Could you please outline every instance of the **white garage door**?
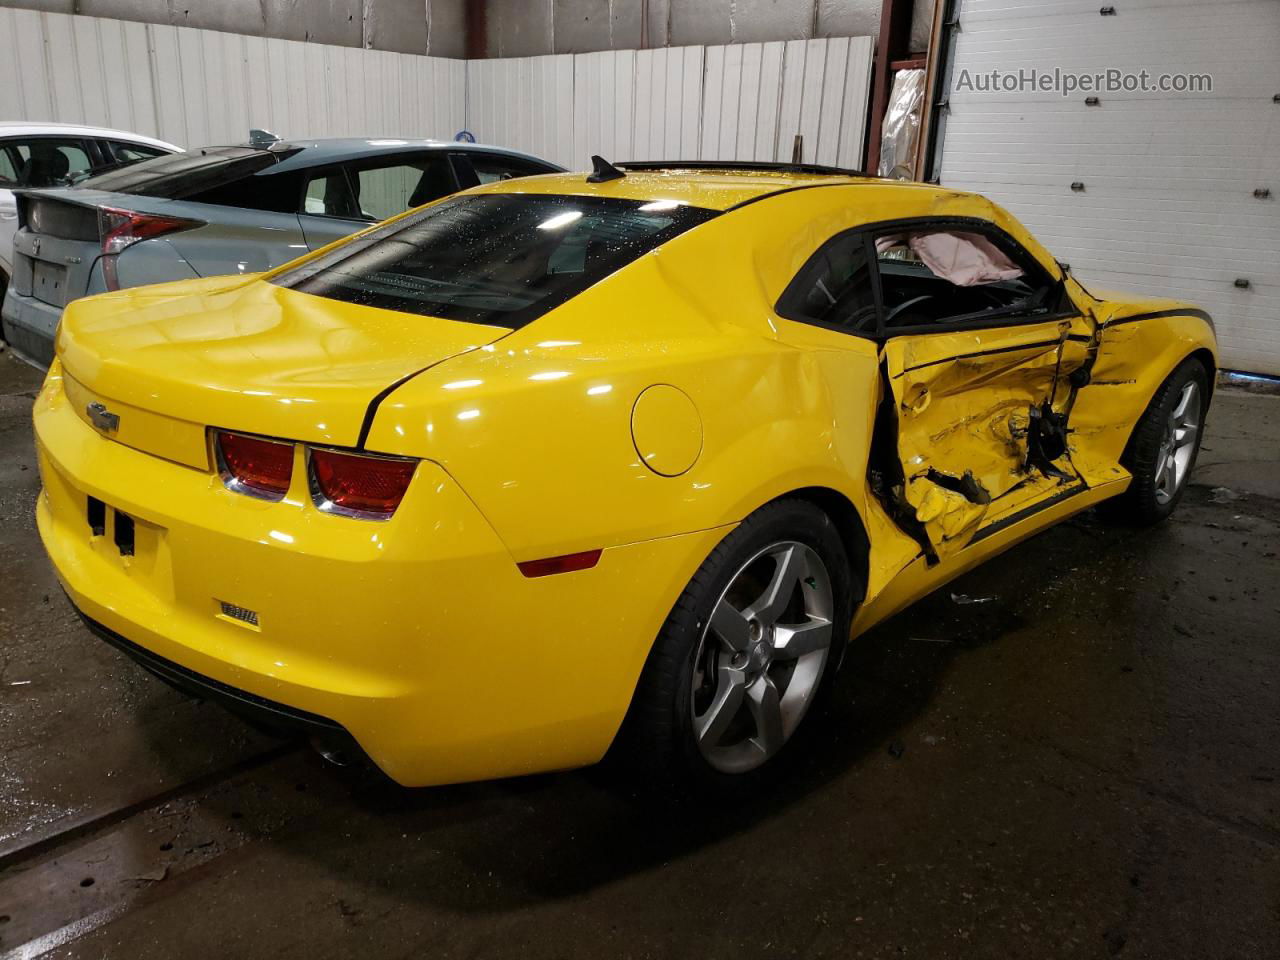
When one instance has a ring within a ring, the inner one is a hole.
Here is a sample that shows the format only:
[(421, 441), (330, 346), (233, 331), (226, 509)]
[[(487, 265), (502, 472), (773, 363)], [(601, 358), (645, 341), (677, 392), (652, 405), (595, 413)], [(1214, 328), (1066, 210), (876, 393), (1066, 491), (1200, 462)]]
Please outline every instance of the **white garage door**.
[[(942, 139), (942, 183), (985, 193), (1014, 212), (1087, 285), (1191, 299), (1210, 311), (1216, 320), (1224, 368), (1280, 375), (1280, 0), (1120, 0), (1111, 6), (1095, 0), (960, 0), (949, 114)], [(992, 72), (1052, 74), (1055, 69), (1077, 74), (1147, 71), (1150, 84), (1175, 75), (1210, 74), (1213, 90), (1184, 93), (1134, 90), (1061, 93), (1024, 87), (983, 92)]]

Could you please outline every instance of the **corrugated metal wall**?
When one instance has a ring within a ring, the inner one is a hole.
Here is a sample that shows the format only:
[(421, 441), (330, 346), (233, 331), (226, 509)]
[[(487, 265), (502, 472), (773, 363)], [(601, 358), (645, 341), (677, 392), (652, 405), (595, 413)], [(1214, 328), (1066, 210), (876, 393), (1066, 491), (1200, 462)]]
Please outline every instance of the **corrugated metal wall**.
[[(678, 46), (695, 46), (879, 35), (882, 0), (535, 0), (481, 0), (486, 19), (485, 52), (487, 57), (522, 57)], [(914, 52), (926, 50), (933, 19), (934, 0), (914, 0), (910, 47)], [(98, 3), (138, 2), (134, 0), (93, 0)], [(285, 0), (262, 0), (269, 7)], [(434, 38), (429, 52), (440, 53)], [(36, 0), (0, 0), (4, 2), (31, 3)], [(432, 38), (440, 36), (433, 23)], [(395, 0), (374, 0), (384, 4)]]
[(464, 57), (466, 51), (465, 8), (469, 0), (205, 0), (179, 3), (172, 0), (0, 0), (0, 8), (32, 9), (67, 14), (82, 14), (101, 18), (188, 27), (248, 35), (442, 57)]
[(465, 127), (483, 142), (519, 148), (572, 167), (585, 167), (592, 152), (618, 159), (790, 159), (794, 134), (804, 134), (804, 160), (853, 167), (861, 166), (873, 43), (866, 37), (623, 51), (469, 62), (161, 25), (0, 8), (0, 118), (101, 124), (156, 136), (186, 147), (244, 141), (250, 127), (266, 128), (285, 138), (336, 136), (435, 137), (449, 139)]
[(804, 134), (804, 160), (849, 167), (861, 167), (872, 56), (872, 39), (863, 37), (659, 49), (472, 61), (468, 62), (468, 127), (481, 141), (515, 146), (570, 167), (583, 167), (593, 152), (614, 159), (789, 160), (795, 133)]
[(155, 136), (186, 147), (245, 141), (250, 127), (264, 127), (285, 138), (335, 136), (435, 137), (449, 139), (465, 126), (465, 61), (224, 33), (217, 31), (0, 8), (0, 120), (31, 120), (99, 124)]

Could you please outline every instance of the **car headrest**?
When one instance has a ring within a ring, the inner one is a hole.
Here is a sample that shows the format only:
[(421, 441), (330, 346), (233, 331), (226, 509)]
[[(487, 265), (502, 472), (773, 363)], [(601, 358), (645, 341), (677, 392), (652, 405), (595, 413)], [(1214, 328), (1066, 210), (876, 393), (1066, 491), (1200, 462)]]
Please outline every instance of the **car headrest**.
[(20, 176), (22, 184), (33, 187), (45, 187), (54, 185), (68, 174), (70, 167), (70, 162), (66, 154), (56, 148), (37, 143), (33, 145), (31, 156), (24, 163)]
[(325, 212), (330, 215), (350, 218), (359, 217), (358, 204), (355, 203), (345, 177), (338, 175), (331, 175), (326, 178), (324, 196), (323, 200)]

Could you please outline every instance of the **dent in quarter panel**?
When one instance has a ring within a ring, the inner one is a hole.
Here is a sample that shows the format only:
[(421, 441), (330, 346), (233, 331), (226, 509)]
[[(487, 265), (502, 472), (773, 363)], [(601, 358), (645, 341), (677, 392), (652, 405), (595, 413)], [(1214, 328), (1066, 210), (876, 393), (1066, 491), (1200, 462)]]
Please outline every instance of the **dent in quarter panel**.
[[(870, 550), (867, 558), (865, 598), (868, 602), (880, 594), (899, 572), (920, 554), (921, 547), (890, 515), (875, 488), (879, 480), (872, 437), (879, 439), (877, 420), (887, 390), (880, 385), (877, 346), (873, 341), (813, 325), (778, 318), (779, 337), (787, 343), (807, 350), (805, 381), (826, 391), (833, 419), (829, 433), (822, 439), (831, 446), (839, 463), (845, 464), (859, 481), (849, 498), (861, 520)], [(890, 452), (896, 464), (896, 449)]]
[[(486, 517), (518, 561), (670, 536), (736, 522), (772, 499), (808, 487), (831, 487), (855, 505), (865, 504), (865, 456), (875, 387), (873, 354), (839, 354), (844, 363), (838, 378), (823, 376), (818, 356), (761, 338), (709, 336), (696, 315), (672, 302), (651, 300), (651, 337), (589, 340), (599, 311), (555, 312), (489, 347), (454, 359), (410, 381), (381, 404), (367, 447), (441, 462)], [(652, 384), (656, 372), (692, 399), (703, 423), (703, 450), (691, 468), (677, 478), (658, 476), (643, 464), (630, 435), (633, 398)]]

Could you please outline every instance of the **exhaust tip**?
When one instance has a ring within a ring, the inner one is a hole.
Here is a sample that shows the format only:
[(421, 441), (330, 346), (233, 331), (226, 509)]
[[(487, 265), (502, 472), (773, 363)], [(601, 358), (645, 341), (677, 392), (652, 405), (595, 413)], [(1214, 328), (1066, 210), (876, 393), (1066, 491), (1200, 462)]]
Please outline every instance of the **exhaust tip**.
[(319, 756), (328, 763), (338, 768), (349, 769), (361, 765), (362, 756), (361, 752), (349, 738), (336, 735), (317, 735), (310, 738), (310, 744)]

